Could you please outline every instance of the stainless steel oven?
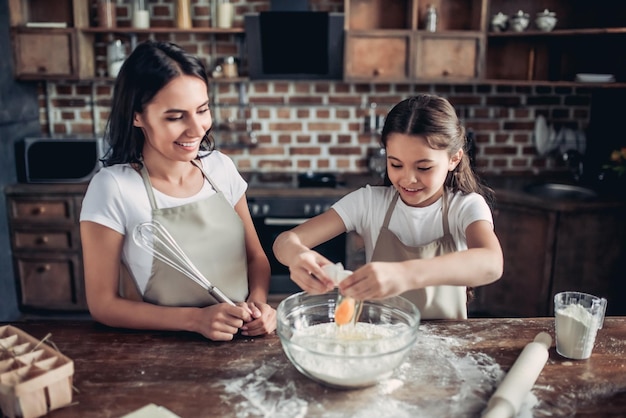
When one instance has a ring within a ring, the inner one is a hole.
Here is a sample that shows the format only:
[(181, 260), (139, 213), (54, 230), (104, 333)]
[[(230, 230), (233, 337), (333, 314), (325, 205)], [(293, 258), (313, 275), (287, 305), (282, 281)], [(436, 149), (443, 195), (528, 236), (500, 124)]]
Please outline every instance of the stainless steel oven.
[[(272, 250), (272, 245), (279, 234), (294, 227), (312, 217), (328, 209), (339, 198), (335, 197), (316, 197), (248, 197), (248, 203), (256, 229), (263, 247), (269, 259), (272, 273), (270, 285), (270, 293), (277, 294), (295, 293), (302, 290), (290, 279), (288, 268), (281, 264), (275, 257)], [(341, 262), (345, 264), (346, 256), (346, 233), (341, 235), (315, 248), (319, 252), (333, 262)]]

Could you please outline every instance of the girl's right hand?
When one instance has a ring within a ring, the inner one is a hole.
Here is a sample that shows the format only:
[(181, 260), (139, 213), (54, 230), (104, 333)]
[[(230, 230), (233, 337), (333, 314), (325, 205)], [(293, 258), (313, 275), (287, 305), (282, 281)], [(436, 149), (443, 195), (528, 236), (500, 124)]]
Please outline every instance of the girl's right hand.
[(324, 271), (321, 267), (327, 264), (332, 264), (330, 261), (317, 252), (312, 250), (302, 252), (295, 257), (289, 267), (290, 275), (291, 279), (305, 291), (312, 294), (319, 294), (331, 291), (335, 286), (333, 281)]
[(248, 308), (241, 306), (235, 306), (225, 303), (214, 304), (200, 309), (200, 314), (197, 324), (197, 332), (209, 339), (215, 341), (230, 341), (243, 325), (253, 319)]

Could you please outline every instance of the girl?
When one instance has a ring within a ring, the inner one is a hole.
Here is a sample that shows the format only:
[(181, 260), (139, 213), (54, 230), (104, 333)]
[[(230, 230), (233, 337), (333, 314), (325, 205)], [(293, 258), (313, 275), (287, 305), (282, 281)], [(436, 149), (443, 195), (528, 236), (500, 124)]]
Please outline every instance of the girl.
[[(90, 312), (95, 319), (110, 326), (141, 329), (184, 330), (197, 332), (212, 340), (230, 340), (240, 330), (243, 335), (256, 336), (272, 332), (275, 328), (275, 310), (266, 303), (269, 286), (270, 269), (252, 222), (245, 195), (246, 184), (229, 158), (215, 150), (209, 136), (212, 123), (208, 95), (208, 80), (203, 63), (172, 43), (147, 41), (138, 46), (124, 63), (116, 80), (107, 134), (111, 147), (102, 169), (92, 178), (82, 205), (80, 227), (84, 261), (86, 294)], [(164, 225), (194, 263), (212, 283), (238, 304), (234, 306), (216, 301), (201, 287), (137, 246), (131, 238), (136, 225), (153, 219)]]
[(307, 292), (320, 293), (333, 289), (333, 282), (321, 267), (331, 262), (310, 249), (346, 231), (356, 231), (364, 240), (367, 263), (339, 284), (340, 293), (358, 300), (384, 298), (401, 294), (417, 304), (423, 319), (448, 318), (467, 318), (466, 286), (476, 286), (490, 283), (502, 276), (503, 260), (501, 248), (493, 229), (492, 213), (484, 197), (489, 191), (481, 187), (470, 166), (468, 156), (464, 153), (465, 132), (448, 100), (435, 96), (423, 94), (400, 102), (389, 113), (385, 121), (381, 139), (387, 155), (387, 186), (366, 186), (347, 195), (326, 212), (278, 236), (273, 247), (277, 260), (289, 267), (291, 278)]

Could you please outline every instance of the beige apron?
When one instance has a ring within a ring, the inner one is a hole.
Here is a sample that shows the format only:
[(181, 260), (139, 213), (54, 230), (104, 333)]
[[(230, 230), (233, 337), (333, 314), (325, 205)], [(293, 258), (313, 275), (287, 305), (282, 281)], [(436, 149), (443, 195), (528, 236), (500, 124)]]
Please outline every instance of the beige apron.
[[(442, 202), (443, 237), (422, 246), (411, 247), (404, 244), (389, 230), (388, 226), (399, 196), (397, 192), (393, 198), (385, 215), (384, 221), (374, 248), (371, 261), (398, 262), (413, 259), (426, 259), (457, 251), (456, 244), (449, 230), (448, 215), (448, 193), (444, 190)], [(420, 311), (422, 319), (467, 319), (467, 313), (466, 303), (467, 303), (466, 287), (462, 286), (428, 286), (421, 289), (411, 290), (401, 294), (416, 304)]]
[[(191, 162), (201, 170), (203, 175), (215, 190), (216, 194), (205, 199), (180, 206), (168, 208), (158, 208), (147, 170), (143, 166), (141, 173), (152, 208), (152, 219), (165, 227), (190, 259), (209, 281), (235, 302), (245, 301), (248, 294), (247, 264), (243, 223), (238, 215), (219, 189), (199, 164)], [(143, 297), (144, 301), (165, 306), (195, 306), (200, 307), (218, 303), (215, 299), (202, 287), (181, 273), (157, 259), (153, 257), (152, 270)], [(128, 292), (128, 284), (121, 286)]]

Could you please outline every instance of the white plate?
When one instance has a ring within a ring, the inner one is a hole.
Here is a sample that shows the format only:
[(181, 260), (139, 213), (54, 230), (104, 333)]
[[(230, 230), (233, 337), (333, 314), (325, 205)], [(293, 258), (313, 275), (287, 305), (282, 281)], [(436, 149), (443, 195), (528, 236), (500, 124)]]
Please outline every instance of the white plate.
[(540, 115), (536, 118), (534, 135), (535, 137), (535, 145), (539, 155), (545, 155), (549, 151), (550, 145), (549, 147), (550, 131), (546, 120), (543, 115)]
[(605, 83), (614, 82), (615, 78), (613, 74), (598, 74), (580, 73), (576, 75), (576, 81), (580, 82), (597, 83)]

